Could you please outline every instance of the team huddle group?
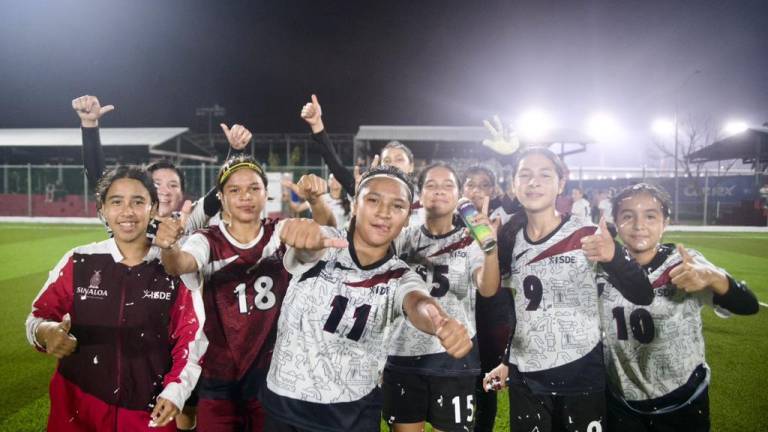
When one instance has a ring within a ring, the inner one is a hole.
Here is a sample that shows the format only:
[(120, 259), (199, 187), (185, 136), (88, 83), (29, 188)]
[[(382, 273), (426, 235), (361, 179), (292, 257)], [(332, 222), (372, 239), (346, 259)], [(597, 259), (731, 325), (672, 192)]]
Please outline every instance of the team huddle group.
[[(493, 431), (498, 390), (508, 388), (510, 431), (706, 431), (710, 428), (708, 392), (710, 373), (705, 358), (700, 311), (707, 304), (721, 316), (755, 314), (759, 305), (748, 287), (692, 250), (660, 240), (669, 221), (670, 199), (663, 189), (643, 182), (619, 191), (612, 200), (612, 224), (558, 212), (556, 200), (566, 189), (567, 169), (558, 156), (542, 146), (517, 150), (507, 194), (499, 194), (494, 171), (479, 165), (459, 173), (446, 163), (433, 163), (414, 173), (414, 156), (404, 144), (388, 143), (364, 173), (351, 172), (341, 164), (326, 131), (316, 96), (300, 112), (334, 177), (330, 182), (310, 174), (285, 184), (311, 209), (311, 219), (262, 219), (267, 199), (267, 175), (261, 163), (242, 152), (252, 137), (246, 127), (222, 125), (233, 153), (220, 168), (214, 189), (194, 203), (184, 200), (184, 173), (165, 160), (145, 167), (120, 166), (105, 172), (98, 127), (99, 119), (114, 108), (86, 95), (72, 101), (81, 122), (85, 173), (96, 182), (97, 209), (109, 232), (106, 240), (74, 248), (63, 256), (34, 300), (25, 328), (32, 346), (59, 359), (50, 386), (49, 431), (178, 431), (379, 431), (382, 420), (395, 432), (422, 431), (427, 423), (439, 431)], [(472, 228), (487, 224), (497, 246), (481, 248)], [(469, 222), (457, 216), (459, 199), (468, 198), (479, 211)], [(494, 136), (495, 148), (504, 148), (501, 134)]]

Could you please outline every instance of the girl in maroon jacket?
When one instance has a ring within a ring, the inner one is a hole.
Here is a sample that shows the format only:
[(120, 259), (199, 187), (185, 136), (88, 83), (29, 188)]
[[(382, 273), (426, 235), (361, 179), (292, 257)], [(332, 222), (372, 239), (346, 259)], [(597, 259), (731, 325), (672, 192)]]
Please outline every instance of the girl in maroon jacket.
[(134, 431), (149, 430), (176, 431), (171, 421), (184, 405), (200, 374), (199, 360), (207, 345), (202, 332), (204, 316), (200, 294), (192, 292), (166, 273), (160, 261), (159, 250), (151, 245), (145, 234), (149, 222), (157, 210), (158, 198), (150, 177), (140, 168), (122, 166), (104, 175), (97, 187), (99, 212), (114, 234), (112, 239), (78, 247), (67, 253), (51, 272), (47, 281), (34, 301), (26, 323), (28, 341), (39, 350), (60, 359), (50, 385), (51, 408), (48, 422), (48, 431)]

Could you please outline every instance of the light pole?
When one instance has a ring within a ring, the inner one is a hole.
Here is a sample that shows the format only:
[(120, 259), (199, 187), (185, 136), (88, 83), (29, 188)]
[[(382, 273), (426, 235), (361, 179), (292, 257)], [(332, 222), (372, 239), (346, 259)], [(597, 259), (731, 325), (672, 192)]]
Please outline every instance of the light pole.
[(674, 126), (674, 192), (673, 219), (674, 223), (678, 223), (679, 219), (678, 217), (679, 190), (678, 161), (679, 145), (679, 119), (678, 112), (679, 106), (680, 92), (693, 77), (702, 71), (697, 69), (690, 73), (683, 82), (677, 89), (675, 99)]
[(212, 136), (212, 117), (223, 117), (226, 113), (226, 109), (216, 103), (212, 106), (208, 107), (198, 107), (195, 112), (196, 116), (201, 116), (199, 117), (208, 116), (208, 130), (209, 144), (211, 148), (214, 148), (214, 144)]

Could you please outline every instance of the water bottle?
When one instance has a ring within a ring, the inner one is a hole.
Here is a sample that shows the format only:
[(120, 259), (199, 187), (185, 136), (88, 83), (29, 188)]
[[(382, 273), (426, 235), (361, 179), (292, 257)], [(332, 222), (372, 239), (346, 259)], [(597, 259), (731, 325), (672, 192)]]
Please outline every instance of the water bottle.
[(464, 222), (473, 238), (477, 241), (483, 251), (488, 252), (492, 251), (496, 246), (496, 241), (493, 237), (492, 229), (488, 224), (476, 222), (476, 219), (479, 214), (478, 210), (468, 198), (461, 198), (457, 204), (457, 211)]

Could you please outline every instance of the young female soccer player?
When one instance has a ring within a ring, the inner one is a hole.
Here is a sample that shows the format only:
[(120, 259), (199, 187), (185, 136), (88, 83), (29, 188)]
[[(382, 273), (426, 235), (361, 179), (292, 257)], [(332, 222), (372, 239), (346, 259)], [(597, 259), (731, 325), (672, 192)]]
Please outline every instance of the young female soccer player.
[(512, 250), (510, 285), (514, 290), (516, 326), (505, 361), (485, 378), (485, 385), (491, 384), (496, 380), (503, 385), (509, 376), (510, 420), (511, 430), (558, 430), (601, 431), (605, 422), (604, 369), (598, 303), (598, 268), (607, 271), (630, 301), (641, 304), (650, 304), (652, 292), (643, 271), (610, 236), (602, 221), (599, 233), (596, 226), (571, 218), (563, 218), (555, 209), (556, 199), (565, 186), (565, 167), (555, 154), (544, 148), (533, 148), (520, 153), (514, 179), (516, 196), (524, 208), (525, 221), (518, 226), (512, 218), (501, 238), (500, 247)]
[(272, 431), (378, 431), (381, 417), (381, 391), (377, 385), (385, 362), (395, 318), (404, 314), (417, 329), (437, 336), (448, 355), (458, 358), (465, 357), (472, 345), (466, 329), (457, 320), (447, 316), (438, 303), (429, 295), (421, 278), (395, 255), (392, 243), (407, 223), (412, 195), (412, 186), (403, 173), (395, 167), (385, 166), (372, 169), (364, 174), (354, 201), (355, 213), (348, 230), (321, 229), (316, 223), (304, 220), (288, 220), (280, 235), (289, 248), (284, 259), (286, 267), (293, 275), (279, 319), (277, 341), (262, 400), (268, 413), (266, 429)]
[[(477, 296), (475, 313), (478, 345), (482, 374), (486, 374), (496, 367), (502, 359), (513, 324), (510, 320), (513, 316), (512, 293), (510, 289), (501, 289), (491, 297)], [(486, 167), (476, 165), (465, 169), (463, 193), (464, 197), (470, 199), (477, 208), (482, 208), (484, 201), (489, 200), (489, 217), (492, 221), (503, 224), (507, 222), (515, 212), (521, 212), (522, 208), (517, 200), (504, 200), (494, 196), (497, 186), (495, 173)], [(486, 392), (482, 384), (482, 375), (478, 378), (474, 395), (476, 404), (475, 423), (474, 432), (492, 432), (494, 428), (497, 406), (496, 392)], [(499, 255), (505, 253), (499, 250)]]
[[(280, 240), (281, 223), (273, 219), (262, 219), (261, 215), (267, 199), (267, 177), (261, 166), (249, 156), (238, 156), (227, 161), (220, 170), (217, 185), (225, 216), (219, 224), (193, 234), (180, 249), (174, 246), (175, 238), (165, 238), (166, 229), (159, 233), (156, 243), (169, 249), (163, 250), (163, 260), (170, 274), (180, 274), (190, 289), (197, 290), (204, 285), (203, 296), (208, 319), (204, 331), (210, 342), (199, 383), (198, 428), (202, 431), (263, 431), (264, 414), (257, 395), (263, 384), (273, 349), (277, 319), (290, 276), (281, 263), (285, 247)], [(316, 176), (303, 176), (296, 188), (310, 202), (315, 219), (323, 223), (332, 223), (332, 216), (319, 196), (325, 192), (325, 183)], [(183, 221), (178, 221), (177, 235), (182, 232)], [(171, 226), (174, 221), (163, 221), (161, 228)]]
[(34, 302), (26, 324), (28, 341), (38, 349), (60, 359), (50, 385), (51, 408), (48, 423), (48, 431), (80, 431), (84, 430), (123, 431), (176, 430), (171, 421), (181, 408), (195, 385), (200, 372), (198, 362), (207, 345), (202, 332), (203, 312), (201, 295), (190, 291), (166, 273), (159, 259), (159, 250), (151, 245), (145, 234), (150, 220), (157, 210), (157, 196), (150, 177), (140, 168), (121, 166), (106, 174), (97, 186), (99, 213), (113, 231), (113, 237), (104, 241), (78, 247), (67, 253), (51, 272), (48, 280)]
[(714, 306), (720, 316), (757, 313), (759, 307), (756, 299), (744, 282), (738, 282), (725, 271), (714, 266), (699, 253), (679, 245), (661, 243), (661, 238), (669, 220), (670, 200), (666, 192), (655, 186), (642, 183), (625, 189), (613, 199), (613, 211), (619, 235), (629, 252), (647, 272), (653, 287), (654, 296), (651, 305), (638, 306), (624, 299), (609, 282), (602, 296), (606, 351), (606, 366), (609, 381), (608, 404), (608, 429), (633, 432), (682, 430), (689, 431), (710, 431), (708, 388), (710, 371), (705, 359), (704, 338), (702, 332), (701, 310), (705, 305)]
[[(419, 176), (419, 185), (426, 218), (425, 225), (405, 228), (396, 242), (396, 252), (426, 282), (432, 296), (448, 314), (454, 317), (468, 329), (470, 337), (475, 338), (475, 301), (478, 292), (483, 297), (493, 296), (499, 287), (498, 257), (495, 248), (485, 254), (455, 216), (461, 183), (455, 171), (447, 165), (439, 163), (426, 167)], [(472, 426), (474, 417), (473, 403), (476, 381), (480, 374), (480, 362), (476, 343), (468, 356), (459, 360), (450, 357), (437, 339), (420, 331), (401, 319), (397, 324), (383, 380), (384, 404), (383, 417), (397, 431), (422, 431), (425, 422), (431, 423), (434, 428), (445, 431), (464, 430)], [(491, 225), (486, 215), (488, 203), (486, 196), (477, 221)]]

